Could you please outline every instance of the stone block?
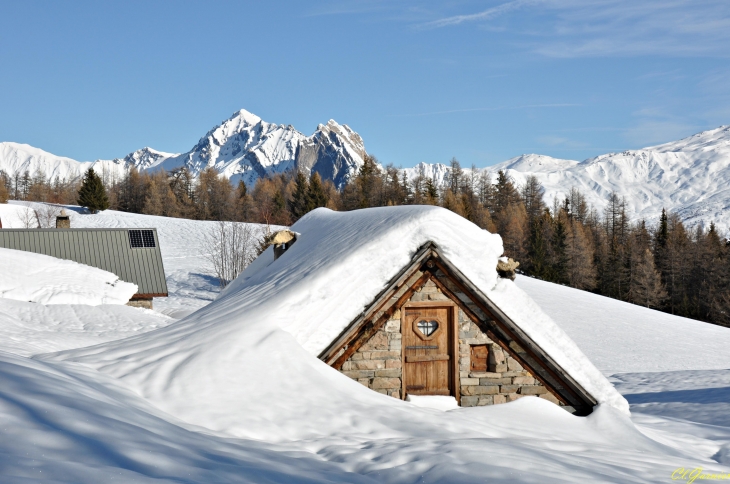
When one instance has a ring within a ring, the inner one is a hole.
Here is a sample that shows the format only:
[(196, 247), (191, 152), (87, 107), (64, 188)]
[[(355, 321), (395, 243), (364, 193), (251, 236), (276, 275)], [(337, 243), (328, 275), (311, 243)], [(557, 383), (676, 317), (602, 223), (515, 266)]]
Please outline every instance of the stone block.
[(527, 376), (531, 376), (527, 371), (521, 370), (523, 371), (507, 371), (502, 373), (503, 378), (504, 377), (510, 377)]
[(397, 390), (389, 390), (388, 393), (389, 396), (399, 399), (401, 398), (400, 393), (400, 389), (395, 389)]
[(396, 360), (385, 360), (386, 364), (386, 369), (401, 369), (402, 367), (402, 363), (400, 359)]
[(544, 386), (533, 385), (535, 386), (524, 386), (520, 387), (519, 393), (523, 395), (539, 395), (544, 394), (549, 392)]
[(468, 371), (466, 372), (459, 372), (459, 377), (460, 379), (469, 378), (470, 376), (469, 372)]
[(490, 372), (471, 372), (469, 377), (476, 378), (487, 378), (498, 379), (503, 377), (504, 376), (500, 373)]
[(462, 344), (460, 341), (459, 348), (459, 353), (462, 354), (468, 354), (470, 351), (470, 346), (467, 344)]
[(401, 378), (374, 377), (370, 386), (373, 389), (397, 389), (401, 387)]
[(438, 292), (437, 288), (433, 282), (430, 281), (424, 285), (420, 290), (421, 293), (430, 294)]
[(466, 395), (467, 396), (471, 396), (475, 394), (473, 389), (478, 388), (475, 386), (461, 386), (460, 388), (460, 392), (462, 396)]
[(361, 347), (361, 350), (365, 351), (378, 350), (384, 350), (388, 348), (388, 339), (385, 333), (379, 330), (374, 336)]
[[(505, 356), (503, 350), (499, 346), (495, 345), (491, 345), (489, 349), (488, 363), (496, 365), (505, 363)], [(505, 369), (506, 372), (506, 366)]]
[(464, 407), (473, 407), (478, 405), (479, 397), (473, 396), (462, 396), (461, 399), (461, 406)]
[(351, 370), (347, 371), (343, 371), (342, 373), (347, 376), (353, 379), (357, 379), (374, 377), (374, 370)]
[(428, 300), (435, 301), (446, 301), (450, 300), (448, 297), (443, 294), (439, 292), (436, 293), (428, 294), (427, 293)]
[(479, 396), (477, 406), (482, 406), (491, 405), (494, 403), (493, 400), (494, 396), (490, 395), (485, 395), (483, 396)]
[(352, 369), (352, 362), (348, 360), (349, 361), (344, 362), (341, 368), (341, 371), (347, 371)]
[(400, 332), (401, 328), (401, 324), (400, 320), (390, 320), (386, 322), (384, 329), (386, 333), (391, 333)]
[(489, 364), (488, 367), (491, 373), (492, 372), (502, 373), (507, 371), (507, 365), (503, 363), (501, 364), (495, 364), (493, 365)]
[(512, 378), (479, 378), (479, 384), (485, 386), (504, 385), (508, 385), (512, 384)]
[(402, 338), (402, 334), (399, 332), (395, 332), (397, 333), (387, 333), (390, 341), (397, 340), (401, 340)]
[(516, 393), (520, 387), (516, 385), (501, 385), (499, 391), (499, 393), (505, 394)]
[(385, 368), (385, 362), (382, 360), (362, 360), (358, 361), (351, 361), (352, 366), (352, 370), (370, 370), (381, 369)]
[(516, 385), (533, 385), (535, 384), (535, 380), (533, 377), (529, 376), (516, 376), (518, 377), (514, 377), (512, 383)]
[(508, 402), (514, 401), (518, 399), (523, 397), (525, 395), (521, 395), (513, 393), (506, 395), (506, 397)]
[(425, 300), (425, 297), (426, 295), (419, 292), (417, 292), (413, 294), (410, 300), (414, 302), (420, 302)]
[(498, 394), (500, 389), (498, 386), (476, 386), (471, 388), (475, 389), (473, 391), (474, 395), (491, 395)]
[(391, 340), (388, 347), (390, 352), (391, 351), (395, 351), (400, 352), (402, 348), (401, 340)]
[(375, 377), (400, 378), (402, 373), (400, 368), (395, 368), (393, 369), (381, 369), (375, 370)]
[(378, 350), (374, 351), (368, 353), (369, 358), (367, 359), (375, 360), (396, 359), (401, 360), (401, 352), (394, 350)]
[(396, 309), (391, 318), (394, 320), (400, 320), (401, 316), (401, 311), (400, 309)]
[(546, 393), (538, 396), (541, 398), (549, 401), (557, 405), (561, 404), (560, 403), (559, 401), (553, 394), (549, 393)]
[(507, 402), (506, 397), (503, 395), (494, 395), (493, 398), (493, 404), (502, 404)]
[(363, 358), (363, 354), (360, 352), (355, 352), (350, 358), (350, 360), (362, 360)]
[(476, 378), (462, 378), (461, 381), (461, 385), (479, 385), (480, 383), (480, 379)]
[(369, 387), (370, 379), (368, 378), (360, 378), (356, 380), (359, 383), (367, 387)]
[(523, 367), (514, 359), (508, 356), (507, 360), (508, 370), (513, 371), (519, 371), (523, 370)]
[(386, 389), (373, 389), (377, 392), (386, 395), (388, 395), (388, 390)]

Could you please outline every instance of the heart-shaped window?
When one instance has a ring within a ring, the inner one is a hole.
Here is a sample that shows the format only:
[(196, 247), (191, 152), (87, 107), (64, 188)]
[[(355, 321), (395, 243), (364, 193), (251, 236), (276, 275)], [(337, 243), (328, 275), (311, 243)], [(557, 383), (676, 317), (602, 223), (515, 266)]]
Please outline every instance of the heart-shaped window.
[(439, 325), (437, 321), (433, 320), (422, 320), (417, 323), (417, 327), (422, 334), (426, 336), (430, 336), (437, 330)]

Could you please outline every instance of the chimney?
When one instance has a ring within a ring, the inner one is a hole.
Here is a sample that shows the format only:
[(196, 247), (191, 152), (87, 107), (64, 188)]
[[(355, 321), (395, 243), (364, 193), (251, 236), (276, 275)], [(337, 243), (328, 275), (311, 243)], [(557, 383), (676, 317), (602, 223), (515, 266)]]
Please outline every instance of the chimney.
[(70, 229), (71, 225), (70, 224), (70, 217), (63, 208), (60, 213), (56, 218), (56, 229)]

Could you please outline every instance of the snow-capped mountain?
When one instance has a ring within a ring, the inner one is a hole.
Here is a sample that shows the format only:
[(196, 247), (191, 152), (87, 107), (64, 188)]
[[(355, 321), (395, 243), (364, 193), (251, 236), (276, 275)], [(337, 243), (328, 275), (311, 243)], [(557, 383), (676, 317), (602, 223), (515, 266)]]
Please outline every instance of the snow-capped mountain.
[(71, 179), (79, 177), (90, 166), (99, 167), (103, 171), (121, 177), (132, 165), (140, 170), (163, 168), (169, 170), (185, 165), (196, 176), (204, 169), (212, 167), (235, 183), (241, 179), (251, 188), (257, 179), (289, 171), (298, 170), (308, 175), (313, 170), (319, 173), (323, 179), (332, 180), (338, 188), (344, 186), (360, 167), (366, 154), (362, 138), (349, 127), (331, 120), (325, 125), (320, 124), (312, 136), (306, 136), (290, 125), (281, 125), (265, 122), (259, 117), (245, 110), (240, 110), (225, 121), (211, 130), (188, 152), (179, 154), (161, 152), (148, 147), (135, 151), (120, 159), (82, 162), (54, 155), (33, 147), (12, 142), (0, 143), (0, 169), (11, 175), (28, 171), (31, 175), (39, 171), (47, 176)]
[(0, 170), (11, 176), (27, 172), (32, 176), (39, 174), (51, 179), (74, 179), (80, 177), (90, 167), (94, 167), (96, 172), (101, 176), (112, 177), (122, 177), (126, 170), (125, 162), (121, 160), (99, 160), (92, 162), (79, 162), (69, 158), (57, 156), (26, 144), (10, 142), (1, 142), (0, 147)]
[(279, 173), (298, 170), (308, 175), (313, 169), (325, 179), (332, 180), (338, 188), (343, 187), (362, 165), (365, 152), (362, 138), (349, 127), (331, 120), (325, 125), (320, 124), (314, 134), (308, 137), (289, 125), (278, 125), (266, 122), (257, 116), (244, 110), (240, 110), (227, 120), (209, 132), (187, 153), (166, 158), (151, 167), (160, 166), (168, 170), (185, 165), (195, 175), (209, 167), (213, 167), (233, 182), (243, 180), (249, 187), (253, 186), (258, 178), (271, 176)]
[[(592, 205), (601, 211), (605, 206), (611, 191), (626, 199), (630, 211), (636, 219), (645, 219), (652, 223), (658, 220), (662, 208), (675, 212), (689, 225), (714, 222), (723, 231), (730, 229), (730, 126), (723, 126), (716, 129), (705, 131), (681, 140), (647, 148), (606, 154), (582, 161), (564, 160), (536, 154), (523, 155), (487, 168), (494, 176), (498, 170), (504, 170), (520, 186), (530, 174), (536, 176), (545, 188), (545, 198), (548, 203), (556, 197), (562, 200), (572, 187), (578, 188)], [(412, 178), (420, 172), (433, 178), (438, 183), (442, 183), (450, 170), (447, 165), (423, 163), (407, 171)]]

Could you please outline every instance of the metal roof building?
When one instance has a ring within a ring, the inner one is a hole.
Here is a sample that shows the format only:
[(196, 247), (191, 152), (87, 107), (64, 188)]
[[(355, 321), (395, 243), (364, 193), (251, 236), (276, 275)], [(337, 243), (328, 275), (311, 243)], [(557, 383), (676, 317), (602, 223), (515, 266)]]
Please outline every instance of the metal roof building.
[(133, 296), (132, 300), (150, 300), (154, 297), (167, 297), (168, 293), (158, 237), (156, 229), (4, 229), (0, 230), (0, 247), (5, 248), (33, 252), (73, 261), (102, 269), (115, 274), (124, 281), (138, 285), (138, 293)]

